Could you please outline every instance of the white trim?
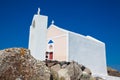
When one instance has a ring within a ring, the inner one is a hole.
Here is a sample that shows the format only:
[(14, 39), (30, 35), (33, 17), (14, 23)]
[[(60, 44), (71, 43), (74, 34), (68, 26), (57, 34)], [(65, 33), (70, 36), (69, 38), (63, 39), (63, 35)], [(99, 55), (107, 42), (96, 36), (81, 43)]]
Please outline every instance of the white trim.
[(105, 64), (106, 69), (104, 70), (106, 70), (106, 74), (108, 77), (107, 68), (107, 62), (106, 51), (106, 45), (104, 43), (104, 56), (105, 62), (104, 60)]
[(74, 35), (82, 37), (82, 38), (87, 39), (93, 41), (97, 43), (101, 43), (102, 45), (106, 44), (103, 42), (98, 40), (91, 36), (87, 36), (89, 35), (85, 36), (77, 33), (72, 32), (68, 32)]
[(53, 24), (52, 24), (46, 29), (49, 30), (52, 26)]
[(99, 40), (94, 38), (91, 36), (87, 35), (86, 38), (94, 41), (100, 43), (104, 44), (104, 42), (100, 41)]
[(84, 38), (86, 38), (90, 40), (92, 40), (96, 42), (104, 44), (105, 43), (91, 36), (87, 36), (89, 35), (85, 36), (81, 34), (70, 31), (63, 29), (53, 24), (52, 23), (48, 29), (51, 27), (54, 27), (58, 29), (67, 33), (71, 33), (75, 35), (80, 36)]
[(78, 33), (73, 32), (68, 30), (63, 29), (53, 24), (52, 23), (48, 29), (49, 31), (50, 27), (54, 27), (60, 30), (65, 32), (74, 34), (80, 36), (85, 37), (87, 37)]
[(69, 33), (67, 33), (67, 41), (66, 39), (67, 43), (66, 44), (67, 48), (66, 55), (66, 61), (69, 61)]

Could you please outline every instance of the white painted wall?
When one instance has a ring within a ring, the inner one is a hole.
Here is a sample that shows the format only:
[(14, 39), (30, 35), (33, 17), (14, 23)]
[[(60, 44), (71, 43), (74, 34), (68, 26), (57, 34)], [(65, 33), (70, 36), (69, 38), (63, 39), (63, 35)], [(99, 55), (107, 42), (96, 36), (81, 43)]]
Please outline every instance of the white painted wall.
[(30, 27), (29, 43), (29, 48), (31, 52), (31, 55), (37, 59), (41, 60), (45, 60), (46, 45), (47, 43), (47, 27), (48, 17), (46, 16), (41, 15), (37, 14), (38, 15), (34, 15), (31, 26)]
[(93, 74), (98, 74), (107, 75), (106, 61), (105, 48), (105, 44), (99, 41), (89, 38), (88, 38), (85, 36), (70, 32), (69, 33), (69, 41), (68, 39), (69, 43), (68, 41), (69, 45), (69, 53), (68, 57), (69, 61), (74, 60), (81, 64), (85, 65), (87, 67), (91, 69), (89, 70), (91, 70)]
[(120, 77), (110, 76), (106, 76), (105, 79), (108, 80), (120, 80)]
[(109, 76), (107, 76), (99, 74), (100, 75), (93, 75), (93, 77), (100, 77), (104, 79), (105, 80), (120, 80), (120, 77), (112, 76), (107, 75)]

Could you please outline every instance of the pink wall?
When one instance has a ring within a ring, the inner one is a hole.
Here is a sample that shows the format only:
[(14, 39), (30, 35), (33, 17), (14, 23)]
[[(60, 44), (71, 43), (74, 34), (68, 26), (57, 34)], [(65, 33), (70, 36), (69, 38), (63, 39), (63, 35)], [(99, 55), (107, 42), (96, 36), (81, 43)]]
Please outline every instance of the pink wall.
[(47, 38), (51, 38), (57, 36), (59, 36), (65, 34), (67, 33), (63, 31), (59, 29), (58, 30), (55, 26), (54, 28), (54, 25), (50, 25), (52, 26), (48, 28), (47, 37)]
[(52, 26), (48, 29), (47, 38), (48, 42), (50, 39), (53, 40), (54, 44), (53, 43), (54, 47), (53, 58), (55, 60), (63, 61), (66, 61), (67, 47), (67, 36), (64, 34), (68, 34), (67, 33), (61, 30), (56, 28), (56, 27), (53, 26), (55, 25), (50, 25)]
[(53, 57), (55, 60), (66, 61), (67, 47), (66, 42), (67, 44), (66, 38), (67, 40), (66, 36), (61, 36), (63, 37), (55, 38), (53, 39), (54, 43), (54, 48)]

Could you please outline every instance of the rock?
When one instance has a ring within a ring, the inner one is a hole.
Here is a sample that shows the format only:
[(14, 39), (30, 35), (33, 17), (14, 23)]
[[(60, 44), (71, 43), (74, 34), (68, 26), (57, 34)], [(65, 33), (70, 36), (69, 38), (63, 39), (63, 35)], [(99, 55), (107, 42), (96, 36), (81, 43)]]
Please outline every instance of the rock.
[(61, 66), (63, 67), (61, 68), (66, 68), (67, 66), (67, 64), (65, 64)]
[(58, 72), (57, 72), (53, 70), (51, 70), (51, 73), (50, 80), (59, 80)]
[(61, 68), (60, 64), (57, 64), (53, 66), (50, 68), (54, 71), (58, 72)]
[(63, 77), (65, 80), (80, 80), (81, 74), (82, 76), (82, 71), (78, 64), (75, 62), (71, 62), (67, 67), (58, 71), (59, 78)]
[(88, 73), (84, 71), (83, 70), (81, 77), (81, 79), (79, 80), (90, 80), (91, 76), (92, 75), (88, 75), (90, 74)]
[(95, 77), (95, 80), (105, 80), (103, 78), (99, 77)]
[(70, 77), (70, 75), (68, 73), (68, 69), (62, 69), (58, 71), (59, 79), (61, 79), (61, 78), (65, 80), (71, 80)]
[(59, 61), (55, 61), (47, 60), (48, 61), (44, 61), (48, 67), (51, 67), (57, 64), (59, 64)]
[(47, 64), (49, 68), (50, 66), (51, 70), (51, 74), (52, 78), (49, 80), (53, 80), (51, 79), (56, 80), (93, 80), (95, 79), (91, 76), (91, 72), (90, 69), (89, 69), (86, 67), (82, 65), (78, 64), (79, 63), (72, 61), (74, 62), (69, 62), (61, 61), (63, 62), (55, 61), (48, 61)]
[(108, 75), (113, 76), (115, 76), (120, 77), (120, 71), (117, 71), (117, 70), (110, 67), (107, 67)]
[(35, 59), (30, 55), (30, 51), (28, 49), (20, 48), (8, 48), (10, 49), (1, 50), (0, 53), (0, 80), (49, 80), (50, 78), (50, 71), (48, 67), (46, 67), (45, 63), (40, 61), (38, 61)]
[(86, 68), (85, 67), (84, 72), (88, 73), (88, 75), (91, 75), (92, 74), (90, 70), (91, 69)]

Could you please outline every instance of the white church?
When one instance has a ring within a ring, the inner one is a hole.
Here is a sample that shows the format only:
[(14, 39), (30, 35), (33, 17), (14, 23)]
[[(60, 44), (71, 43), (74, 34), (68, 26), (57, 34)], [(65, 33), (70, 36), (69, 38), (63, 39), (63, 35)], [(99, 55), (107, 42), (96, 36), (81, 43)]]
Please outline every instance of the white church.
[(105, 43), (98, 40), (90, 36), (86, 36), (73, 32), (63, 29), (59, 27), (54, 24), (54, 22), (53, 20), (51, 24), (48, 29), (47, 27), (48, 25), (48, 17), (40, 14), (40, 10), (38, 7), (38, 11), (37, 14), (34, 15), (31, 26), (30, 25), (29, 43), (29, 48), (31, 52), (32, 56), (39, 60), (45, 60), (46, 58), (50, 60), (68, 61), (73, 61), (73, 60), (79, 63), (80, 64), (82, 64), (87, 67), (92, 71), (92, 75), (95, 76), (99, 76), (105, 79), (106, 80), (120, 80), (120, 78), (111, 76), (108, 76), (107, 71), (106, 58), (106, 54)]

